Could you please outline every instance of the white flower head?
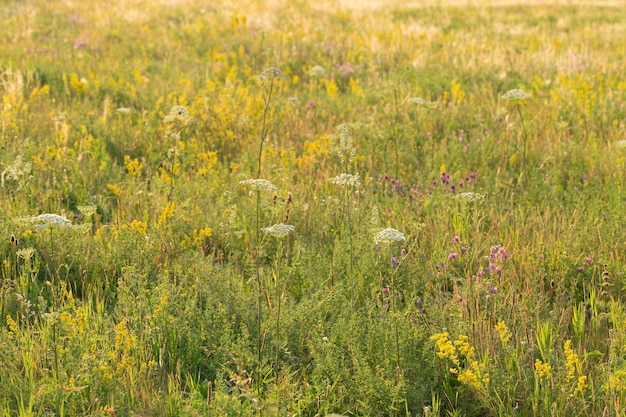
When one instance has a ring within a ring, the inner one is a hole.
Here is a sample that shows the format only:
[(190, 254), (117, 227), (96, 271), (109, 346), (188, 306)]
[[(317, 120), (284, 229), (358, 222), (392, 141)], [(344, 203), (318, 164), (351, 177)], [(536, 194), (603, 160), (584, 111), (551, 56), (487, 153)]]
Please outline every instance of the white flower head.
[(347, 173), (343, 173), (338, 176), (329, 179), (328, 180), (341, 187), (358, 187), (360, 183), (360, 178), (358, 173), (354, 175)]
[(183, 106), (177, 105), (172, 107), (168, 115), (166, 115), (164, 119), (164, 123), (169, 124), (178, 122), (184, 125), (188, 124), (191, 120), (191, 117), (187, 108)]
[(272, 192), (277, 191), (277, 187), (268, 180), (264, 179), (247, 179), (249, 180), (240, 181), (239, 185), (248, 189), (256, 191), (263, 191)]
[(485, 194), (480, 194), (473, 192), (462, 192), (464, 193), (457, 194), (454, 198), (458, 200), (463, 200), (469, 202), (479, 202), (484, 200), (485, 196)]
[(275, 237), (280, 238), (285, 237), (288, 233), (296, 231), (294, 225), (287, 225), (280, 223), (272, 226), (268, 228), (262, 228), (261, 230), (266, 233), (270, 234)]
[(508, 101), (522, 101), (531, 98), (532, 96), (531, 94), (523, 90), (519, 89), (514, 89), (507, 91), (503, 96), (502, 94), (501, 98)]
[(284, 74), (280, 69), (273, 67), (267, 67), (259, 76), (260, 80), (263, 81), (272, 80), (277, 79), (282, 81), (286, 80), (286, 76)]
[(407, 100), (407, 103), (416, 105), (416, 106), (428, 108), (430, 109), (435, 107), (435, 103), (431, 102), (419, 97), (412, 97)]
[(34, 223), (37, 231), (48, 228), (53, 227), (64, 228), (68, 228), (72, 226), (71, 221), (65, 217), (55, 214), (46, 213), (31, 218), (32, 223)]
[(406, 242), (406, 238), (402, 233), (395, 229), (388, 227), (375, 235), (374, 239), (375, 243), (381, 243), (402, 242)]
[(315, 66), (309, 70), (309, 75), (314, 78), (319, 78), (324, 76), (326, 72), (324, 68), (321, 66), (317, 65)]
[(131, 108), (127, 107), (119, 107), (121, 108), (117, 108), (116, 111), (119, 114), (127, 114), (131, 113)]

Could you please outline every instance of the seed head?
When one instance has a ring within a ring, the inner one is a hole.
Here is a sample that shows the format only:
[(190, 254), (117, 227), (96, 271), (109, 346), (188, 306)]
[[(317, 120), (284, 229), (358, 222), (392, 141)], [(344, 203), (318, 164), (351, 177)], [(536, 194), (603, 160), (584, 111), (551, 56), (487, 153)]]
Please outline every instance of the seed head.
[(259, 76), (260, 80), (264, 82), (265, 81), (277, 79), (282, 81), (286, 80), (286, 78), (282, 71), (280, 69), (273, 67), (267, 67)]

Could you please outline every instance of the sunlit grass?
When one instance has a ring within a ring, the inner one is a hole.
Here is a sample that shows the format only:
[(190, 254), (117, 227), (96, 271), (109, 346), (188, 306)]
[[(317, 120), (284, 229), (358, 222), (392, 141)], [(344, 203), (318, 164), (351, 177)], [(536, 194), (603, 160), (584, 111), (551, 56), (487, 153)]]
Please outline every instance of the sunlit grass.
[(569, 416), (623, 415), (626, 392), (625, 228), (626, 146), (626, 13), (619, 2), (558, 3), (349, 1), (295, 2), (236, 1), (201, 4), (195, 0), (102, 2), (94, 1), (2, 2), (0, 83), (0, 414), (8, 416), (256, 415)]

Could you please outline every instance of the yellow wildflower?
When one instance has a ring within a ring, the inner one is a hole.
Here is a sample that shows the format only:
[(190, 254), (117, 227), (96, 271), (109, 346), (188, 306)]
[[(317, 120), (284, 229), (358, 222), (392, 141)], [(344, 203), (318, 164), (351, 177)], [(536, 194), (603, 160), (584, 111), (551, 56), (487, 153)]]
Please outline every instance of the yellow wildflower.
[(496, 326), (495, 328), (498, 332), (502, 346), (502, 347), (506, 347), (512, 336), (512, 335), (507, 326), (504, 322), (503, 320), (500, 320)]
[(545, 363), (538, 359), (536, 359), (535, 364), (535, 369), (539, 378), (542, 379), (551, 379), (552, 377), (552, 368), (550, 364), (549, 363)]

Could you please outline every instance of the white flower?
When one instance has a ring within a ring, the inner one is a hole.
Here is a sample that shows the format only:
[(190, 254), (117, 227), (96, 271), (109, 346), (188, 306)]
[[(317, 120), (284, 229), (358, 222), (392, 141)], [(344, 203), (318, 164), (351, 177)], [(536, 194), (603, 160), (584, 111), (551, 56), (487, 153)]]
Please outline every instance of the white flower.
[(47, 213), (32, 217), (31, 220), (35, 224), (35, 228), (39, 231), (43, 229), (51, 227), (68, 228), (72, 226), (70, 220), (61, 215)]
[(402, 242), (406, 242), (406, 238), (402, 233), (395, 229), (389, 227), (379, 232), (374, 238), (374, 242), (379, 243)]
[(278, 188), (269, 181), (265, 179), (247, 179), (249, 180), (240, 181), (239, 185), (240, 185), (251, 190), (256, 190), (272, 192), (277, 190)]
[(129, 114), (131, 112), (131, 108), (125, 107), (121, 107), (116, 109), (116, 112), (120, 114)]
[(464, 192), (455, 196), (454, 198), (464, 200), (468, 202), (478, 202), (484, 200), (485, 196), (485, 194), (480, 194), (473, 192)]
[(281, 238), (285, 236), (289, 233), (295, 231), (295, 227), (291, 225), (286, 225), (282, 223), (280, 223), (272, 226), (268, 228), (263, 228), (261, 229), (262, 231), (270, 234), (275, 237)]
[(325, 75), (326, 71), (325, 70), (322, 66), (317, 65), (315, 66), (309, 70), (309, 74), (310, 76), (315, 78), (319, 78)]
[(191, 117), (187, 108), (183, 106), (177, 105), (172, 107), (168, 115), (162, 120), (167, 124), (172, 123), (179, 122), (183, 124), (187, 124), (191, 121)]
[(427, 101), (425, 99), (418, 97), (414, 97), (407, 100), (407, 103), (411, 104), (415, 104), (415, 105), (428, 108), (432, 108), (435, 107), (435, 103)]
[(360, 178), (358, 173), (355, 175), (347, 173), (342, 173), (341, 175), (328, 179), (333, 183), (342, 187), (349, 186), (354, 187), (358, 187), (360, 183)]
[(505, 100), (512, 101), (520, 101), (525, 100), (532, 97), (533, 96), (529, 93), (523, 90), (519, 89), (514, 89), (506, 92), (501, 98)]

